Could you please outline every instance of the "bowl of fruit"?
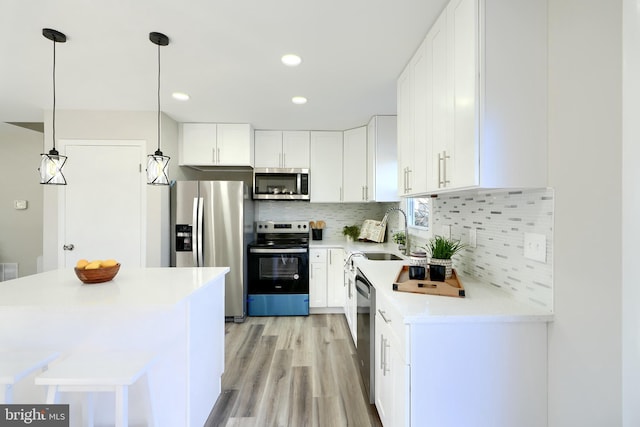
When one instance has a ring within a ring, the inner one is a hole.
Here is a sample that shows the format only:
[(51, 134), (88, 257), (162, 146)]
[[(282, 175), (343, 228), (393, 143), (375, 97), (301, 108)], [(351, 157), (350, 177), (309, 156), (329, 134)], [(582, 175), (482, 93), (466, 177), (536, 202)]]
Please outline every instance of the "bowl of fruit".
[(120, 265), (117, 261), (112, 259), (104, 260), (99, 260), (89, 261), (85, 259), (81, 259), (76, 263), (75, 272), (78, 278), (85, 284), (91, 284), (107, 282), (113, 279), (119, 271)]

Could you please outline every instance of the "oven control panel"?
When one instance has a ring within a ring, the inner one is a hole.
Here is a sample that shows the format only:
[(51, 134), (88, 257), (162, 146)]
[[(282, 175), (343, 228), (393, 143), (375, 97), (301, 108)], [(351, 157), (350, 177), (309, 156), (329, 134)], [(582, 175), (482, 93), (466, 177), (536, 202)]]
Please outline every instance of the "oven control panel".
[(255, 224), (257, 234), (264, 233), (308, 233), (309, 227), (309, 221), (257, 221)]

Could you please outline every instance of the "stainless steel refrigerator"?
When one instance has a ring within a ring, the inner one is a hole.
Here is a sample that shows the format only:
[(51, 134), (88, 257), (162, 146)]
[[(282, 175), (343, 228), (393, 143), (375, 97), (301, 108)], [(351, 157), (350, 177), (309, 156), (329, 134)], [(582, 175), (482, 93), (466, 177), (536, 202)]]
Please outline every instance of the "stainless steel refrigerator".
[(225, 316), (237, 322), (243, 321), (246, 315), (247, 274), (247, 246), (253, 237), (253, 203), (247, 185), (241, 181), (178, 181), (172, 186), (171, 197), (172, 214), (171, 218), (172, 236), (172, 265), (178, 267), (230, 267), (230, 271), (225, 278)]

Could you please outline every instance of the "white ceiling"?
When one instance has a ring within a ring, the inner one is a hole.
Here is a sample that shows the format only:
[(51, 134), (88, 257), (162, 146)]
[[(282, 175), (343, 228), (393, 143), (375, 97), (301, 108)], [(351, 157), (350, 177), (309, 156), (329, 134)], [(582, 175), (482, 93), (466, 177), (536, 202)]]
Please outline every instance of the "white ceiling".
[[(425, 35), (428, 28), (443, 8), (445, 0), (103, 0), (3, 0), (0, 21), (0, 122), (43, 122), (43, 111), (52, 108), (52, 42), (42, 36), (42, 28), (53, 28), (67, 34), (67, 43), (56, 45), (57, 110), (111, 110), (156, 111), (157, 47), (148, 40), (150, 31), (164, 32), (170, 39), (170, 45), (161, 48), (162, 74), (161, 109), (177, 121), (248, 122), (258, 129), (346, 129), (364, 124), (374, 114), (396, 114), (396, 78)], [(285, 53), (298, 53), (304, 61), (298, 68), (284, 67), (279, 58)], [(188, 102), (176, 101), (169, 95), (174, 91), (182, 91), (192, 95)], [(290, 100), (297, 94), (309, 99), (306, 105), (293, 105)]]

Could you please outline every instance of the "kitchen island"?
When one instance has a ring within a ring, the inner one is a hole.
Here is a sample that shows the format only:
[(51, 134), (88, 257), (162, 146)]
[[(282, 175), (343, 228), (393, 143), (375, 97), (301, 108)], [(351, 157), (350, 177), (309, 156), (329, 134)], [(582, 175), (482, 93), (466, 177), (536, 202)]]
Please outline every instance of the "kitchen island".
[[(153, 354), (154, 360), (148, 375), (157, 426), (202, 426), (220, 393), (224, 361), (224, 284), (229, 268), (152, 268), (132, 269), (122, 266), (119, 273), (112, 281), (98, 284), (82, 284), (71, 269), (55, 270), (0, 283), (0, 349), (25, 351), (46, 349), (59, 352), (61, 358), (73, 354), (86, 354), (116, 351)], [(130, 418), (134, 423), (144, 416), (144, 389), (135, 384), (130, 393)], [(16, 388), (15, 403), (42, 403), (43, 392), (25, 380), (22, 389)], [(96, 423), (113, 423), (109, 396), (101, 396), (96, 401)], [(61, 403), (70, 403), (72, 427), (81, 419), (81, 397), (71, 393), (62, 396)]]

